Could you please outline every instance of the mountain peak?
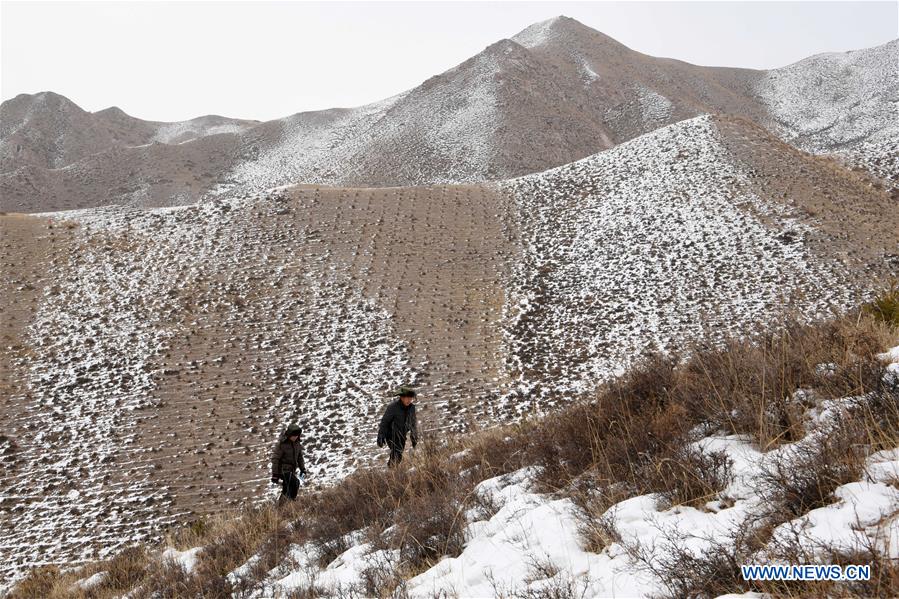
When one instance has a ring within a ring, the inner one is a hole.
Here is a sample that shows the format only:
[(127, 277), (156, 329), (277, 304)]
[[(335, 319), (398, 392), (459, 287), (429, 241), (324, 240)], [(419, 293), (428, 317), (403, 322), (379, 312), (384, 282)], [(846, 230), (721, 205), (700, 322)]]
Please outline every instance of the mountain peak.
[(116, 106), (111, 106), (104, 109), (93, 113), (98, 116), (104, 116), (121, 118), (122, 117), (130, 117), (122, 109)]
[(592, 30), (575, 19), (562, 15), (532, 24), (511, 38), (516, 42), (527, 48), (541, 46), (554, 39)]
[(541, 49), (557, 50), (567, 54), (576, 49), (594, 49), (601, 48), (607, 52), (620, 53), (629, 49), (613, 38), (584, 24), (577, 20), (569, 17), (561, 15), (550, 19), (533, 24), (510, 38), (528, 50)]
[(31, 96), (31, 101), (35, 104), (44, 104), (52, 106), (68, 106), (78, 108), (80, 111), (80, 107), (76, 103), (64, 96), (51, 91), (43, 91)]

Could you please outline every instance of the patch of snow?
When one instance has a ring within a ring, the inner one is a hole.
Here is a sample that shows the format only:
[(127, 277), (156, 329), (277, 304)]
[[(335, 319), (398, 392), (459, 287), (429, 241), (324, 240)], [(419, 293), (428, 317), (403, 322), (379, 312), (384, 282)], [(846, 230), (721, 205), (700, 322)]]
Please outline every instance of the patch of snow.
[(665, 122), (669, 119), (673, 105), (671, 101), (666, 97), (645, 86), (637, 85), (637, 97), (641, 113), (644, 126), (647, 127), (653, 124), (661, 124)]
[(586, 85), (599, 81), (600, 77), (591, 67), (588, 61), (581, 56), (578, 56), (581, 76)]
[(899, 362), (899, 346), (896, 346), (883, 353), (878, 354), (877, 357), (880, 360), (886, 362), (890, 364), (894, 363)]
[(208, 124), (204, 116), (197, 119), (162, 124), (151, 139), (151, 143), (155, 142), (167, 144), (180, 143), (201, 137), (225, 133), (239, 133), (247, 127), (237, 123), (228, 123)]
[(536, 23), (529, 26), (511, 38), (515, 42), (527, 48), (533, 48), (541, 46), (558, 37), (560, 33), (556, 27), (563, 17), (556, 17)]
[(79, 580), (75, 583), (77, 587), (83, 590), (89, 590), (101, 584), (108, 576), (108, 572), (104, 571), (100, 571), (87, 578)]
[(170, 547), (163, 551), (161, 558), (165, 561), (171, 561), (183, 568), (186, 573), (191, 573), (195, 567), (199, 557), (199, 554), (203, 551), (203, 547), (197, 547), (183, 551), (178, 550)]

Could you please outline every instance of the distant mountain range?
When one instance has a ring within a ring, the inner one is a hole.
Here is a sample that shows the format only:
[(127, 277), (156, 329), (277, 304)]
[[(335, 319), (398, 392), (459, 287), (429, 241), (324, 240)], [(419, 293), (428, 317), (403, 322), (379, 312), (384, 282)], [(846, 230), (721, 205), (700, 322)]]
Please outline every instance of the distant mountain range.
[(697, 66), (676, 60), (643, 55), (572, 19), (561, 16), (529, 27), (510, 39), (501, 40), (470, 59), (408, 91), (368, 106), (301, 113), (264, 123), (208, 116), (177, 123), (148, 122), (130, 117), (116, 107), (89, 114), (64, 97), (49, 92), (18, 96), (0, 106), (0, 187), (4, 210), (29, 212), (77, 208), (119, 203), (141, 206), (182, 205), (210, 197), (251, 194), (273, 186), (300, 183), (361, 186), (399, 186), (501, 180), (564, 165), (672, 123), (706, 113), (748, 118), (804, 151), (838, 154), (896, 186), (899, 143), (899, 40), (868, 50), (815, 56), (786, 67), (769, 71)]

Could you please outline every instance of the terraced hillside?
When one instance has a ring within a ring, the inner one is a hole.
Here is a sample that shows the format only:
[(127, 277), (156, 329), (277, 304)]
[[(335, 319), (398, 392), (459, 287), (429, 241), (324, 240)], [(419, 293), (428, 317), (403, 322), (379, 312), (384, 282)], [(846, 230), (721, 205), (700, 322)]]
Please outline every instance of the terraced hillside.
[(37, 563), (83, 559), (156, 534), (164, 524), (265, 496), (268, 444), (288, 420), (301, 422), (311, 467), (320, 483), (340, 477), (359, 465), (382, 459), (373, 446), (375, 421), (391, 386), (409, 380), (420, 387), (422, 424), (432, 435), (483, 427), (582, 396), (649, 347), (675, 348), (690, 338), (714, 339), (777, 319), (801, 296), (805, 319), (853, 302), (880, 277), (895, 276), (899, 223), (888, 194), (864, 175), (800, 152), (743, 120), (701, 117), (681, 122), (571, 165), (496, 185), (383, 188), (290, 187), (247, 198), (152, 210), (112, 207), (29, 216), (0, 215), (3, 308), (0, 440), (5, 469), (0, 479), (0, 549), (5, 576)]
[[(467, 414), (482, 419), (491, 412), (493, 394), (504, 385), (498, 357), (505, 268), (514, 251), (503, 225), (504, 201), (495, 190), (473, 187), (370, 190), (342, 190), (304, 187), (248, 201), (223, 201), (190, 208), (149, 212), (115, 209), (37, 217), (2, 216), (5, 268), (6, 332), (15, 349), (4, 353), (3, 437), (5, 454), (2, 550), (7, 566), (77, 557), (99, 545), (107, 551), (188, 512), (214, 511), (264, 493), (268, 444), (289, 419), (303, 422), (309, 463), (321, 481), (337, 477), (372, 458), (374, 428), (388, 388), (400, 381), (414, 381), (427, 389), (422, 410), (423, 427), (465, 428)], [(84, 536), (51, 532), (83, 526)]]

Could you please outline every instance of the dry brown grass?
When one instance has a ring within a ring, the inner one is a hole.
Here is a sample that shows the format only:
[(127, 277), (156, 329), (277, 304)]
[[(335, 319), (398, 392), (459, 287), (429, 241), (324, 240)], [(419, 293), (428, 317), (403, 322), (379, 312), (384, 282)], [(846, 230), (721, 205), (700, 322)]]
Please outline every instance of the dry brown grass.
[(400, 550), (403, 561), (413, 569), (436, 562), (442, 555), (458, 555), (464, 543), (463, 531), (467, 523), (463, 513), (469, 498), (470, 486), (463, 482), (459, 460), (449, 460), (446, 452), (420, 445), (414, 458), (407, 458), (403, 467), (390, 470), (365, 470), (353, 474), (342, 483), (321, 491), (306, 502), (305, 520), (309, 538), (318, 549), (320, 565), (324, 566), (349, 547), (348, 533), (365, 529), (380, 531), (392, 527), (392, 534), (383, 540), (384, 546)]
[(833, 503), (833, 491), (840, 486), (860, 479), (864, 468), (865, 446), (861, 443), (864, 439), (864, 433), (848, 413), (848, 422), (839, 422), (825, 435), (820, 436), (812, 443), (795, 445), (790, 452), (779, 455), (764, 465), (756, 481), (760, 488), (760, 495), (765, 498), (769, 517), (779, 522), (784, 522), (805, 514), (809, 511)]
[(862, 307), (864, 311), (879, 320), (895, 327), (899, 327), (899, 282), (893, 282), (890, 289), (881, 294), (869, 303)]
[(688, 410), (700, 413), (704, 420), (726, 431), (749, 434), (764, 448), (783, 442), (791, 442), (803, 437), (801, 417), (806, 407), (794, 394), (799, 389), (812, 390), (817, 397), (827, 398), (861, 394), (880, 387), (884, 368), (876, 356), (889, 344), (890, 328), (873, 318), (857, 315), (842, 318), (816, 325), (789, 324), (783, 329), (752, 340), (732, 341), (722, 350), (698, 350), (692, 359), (684, 364), (680, 382), (679, 394)]
[(704, 452), (691, 448), (680, 448), (669, 457), (665, 457), (643, 469), (647, 477), (647, 484), (658, 492), (667, 505), (681, 505), (700, 506), (715, 497), (729, 485), (732, 479), (732, 460), (723, 452)]
[[(868, 394), (869, 401), (855, 408), (848, 422), (827, 441), (784, 463), (774, 462), (764, 481), (773, 508), (792, 518), (829, 501), (835, 487), (859, 477), (866, 447), (873, 449), (899, 447), (899, 402), (894, 390), (883, 384), (884, 365), (875, 356), (897, 342), (896, 330), (887, 321), (864, 310), (820, 325), (791, 325), (752, 340), (733, 341), (720, 348), (691, 347), (689, 359), (650, 354), (621, 378), (603, 386), (591, 402), (571, 405), (543, 418), (481, 432), (466, 439), (427, 440), (397, 468), (361, 470), (280, 510), (272, 507), (245, 511), (238, 517), (204, 520), (169, 536), (166, 544), (180, 548), (204, 546), (196, 569), (190, 574), (159, 560), (156, 553), (133, 548), (74, 574), (48, 568), (34, 570), (11, 596), (86, 597), (106, 598), (139, 587), (143, 596), (239, 596), (257, 587), (272, 568), (282, 562), (291, 543), (311, 543), (324, 567), (351, 545), (347, 534), (360, 530), (376, 548), (400, 550), (399, 562), (371, 564), (358, 588), (344, 590), (348, 597), (402, 595), (403, 580), (438, 562), (444, 555), (457, 555), (464, 545), (465, 509), (478, 507), (486, 519), (498, 509), (472, 491), (480, 481), (528, 466), (540, 466), (536, 489), (571, 496), (580, 509), (585, 547), (595, 552), (619, 540), (608, 507), (630, 495), (657, 492), (670, 503), (700, 504), (714, 497), (729, 481), (729, 464), (723, 456), (687, 449), (697, 426), (750, 435), (764, 450), (805, 435), (801, 417), (810, 402), (822, 398)], [(658, 573), (669, 577), (672, 596), (699, 595), (751, 588), (735, 577), (734, 564), (764, 543), (777, 521), (768, 514), (734, 539), (733, 546), (697, 556), (675, 551), (669, 564), (656, 564)], [(89, 593), (70, 591), (73, 581), (102, 570), (110, 572), (104, 582)], [(884, 562), (874, 592), (897, 591), (895, 567)], [(232, 586), (224, 576), (255, 554), (261, 558), (245, 579)], [(561, 580), (553, 592), (562, 597), (570, 590)], [(314, 596), (318, 591), (313, 584), (295, 596)]]
[[(131, 591), (132, 597), (229, 597), (252, 586), (253, 580), (232, 585), (226, 578), (227, 574), (256, 554), (261, 556), (259, 564), (267, 572), (282, 560), (295, 535), (284, 533), (296, 516), (297, 507), (290, 505), (278, 509), (272, 506), (245, 509), (239, 512), (219, 515), (209, 520), (199, 520), (171, 532), (162, 545), (181, 549), (202, 546), (195, 569), (189, 574), (177, 564), (161, 559), (159, 553), (138, 545), (126, 548), (110, 559), (99, 561), (79, 570), (64, 572), (55, 567), (34, 571), (16, 587), (11, 597), (25, 597), (110, 599)], [(73, 585), (79, 580), (97, 572), (107, 572), (102, 582), (87, 591)]]

